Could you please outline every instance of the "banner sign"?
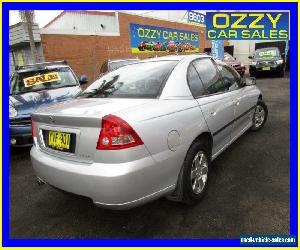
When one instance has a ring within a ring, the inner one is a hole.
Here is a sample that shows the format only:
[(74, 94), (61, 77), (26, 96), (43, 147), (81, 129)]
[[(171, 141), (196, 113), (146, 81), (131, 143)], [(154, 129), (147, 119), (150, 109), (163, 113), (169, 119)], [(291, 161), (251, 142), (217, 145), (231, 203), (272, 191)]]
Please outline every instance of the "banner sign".
[(138, 53), (161, 52), (199, 52), (199, 33), (184, 30), (180, 30), (162, 27), (145, 25), (135, 24), (131, 23), (130, 27), (131, 47), (132, 53)]
[(200, 24), (205, 24), (205, 15), (197, 12), (192, 11), (188, 11), (188, 21), (189, 23)]
[(289, 39), (289, 12), (206, 12), (206, 38), (209, 40), (285, 40)]
[(214, 59), (216, 59), (223, 60), (224, 58), (224, 54), (223, 41), (221, 40), (212, 40), (211, 55)]

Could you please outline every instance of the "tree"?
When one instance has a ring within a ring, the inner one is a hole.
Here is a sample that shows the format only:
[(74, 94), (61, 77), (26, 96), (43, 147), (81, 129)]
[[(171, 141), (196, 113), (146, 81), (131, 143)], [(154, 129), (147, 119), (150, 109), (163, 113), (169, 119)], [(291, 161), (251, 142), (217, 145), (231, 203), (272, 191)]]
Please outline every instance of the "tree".
[(33, 63), (37, 63), (38, 61), (37, 51), (34, 40), (33, 32), (32, 28), (34, 19), (34, 10), (20, 10), (19, 13), (20, 18), (23, 23), (25, 23), (28, 32), (30, 45), (32, 58)]

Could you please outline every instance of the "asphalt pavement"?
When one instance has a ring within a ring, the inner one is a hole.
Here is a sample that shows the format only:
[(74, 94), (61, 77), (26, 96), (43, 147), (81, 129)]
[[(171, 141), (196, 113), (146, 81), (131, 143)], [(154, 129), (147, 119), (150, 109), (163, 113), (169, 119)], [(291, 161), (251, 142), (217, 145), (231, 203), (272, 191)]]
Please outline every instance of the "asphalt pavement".
[(257, 85), (262, 90), (264, 98), (269, 108), (269, 116), (264, 128), (258, 132), (247, 132), (213, 162), (210, 174), (210, 181), (207, 194), (200, 203), (192, 207), (169, 201), (163, 198), (134, 209), (126, 211), (113, 211), (95, 207), (89, 199), (81, 197), (66, 195), (46, 185), (38, 186), (30, 161), (29, 149), (12, 150), (10, 154), (10, 238), (17, 238), (236, 238), (243, 234), (289, 234), (289, 103), (289, 78), (257, 78)]

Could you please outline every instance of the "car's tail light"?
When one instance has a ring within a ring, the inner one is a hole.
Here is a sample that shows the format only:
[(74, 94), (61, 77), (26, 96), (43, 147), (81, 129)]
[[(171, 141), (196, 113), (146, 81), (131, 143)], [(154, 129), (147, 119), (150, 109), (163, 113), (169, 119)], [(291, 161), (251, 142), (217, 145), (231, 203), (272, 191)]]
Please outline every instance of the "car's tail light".
[(35, 124), (34, 120), (31, 118), (31, 125), (32, 133), (32, 137), (36, 137), (36, 133)]
[(115, 150), (129, 148), (144, 144), (140, 138), (131, 126), (127, 122), (120, 118), (116, 116), (112, 115), (108, 115), (102, 118), (102, 128), (98, 140), (96, 149), (101, 150)]

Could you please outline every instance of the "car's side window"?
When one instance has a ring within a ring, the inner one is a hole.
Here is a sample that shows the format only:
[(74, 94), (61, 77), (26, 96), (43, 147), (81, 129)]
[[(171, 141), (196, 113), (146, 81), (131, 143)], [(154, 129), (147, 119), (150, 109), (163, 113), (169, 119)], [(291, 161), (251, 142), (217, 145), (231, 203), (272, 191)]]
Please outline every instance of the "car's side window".
[(205, 59), (200, 59), (193, 62), (193, 64), (199, 75), (201, 79), (206, 90), (206, 94), (213, 94), (223, 92), (228, 90), (228, 86), (223, 82), (219, 73), (216, 67), (210, 58), (203, 58)]
[(239, 87), (240, 78), (236, 72), (228, 66), (224, 65), (218, 65), (218, 68), (220, 72), (224, 83), (228, 86), (228, 90), (232, 91), (233, 90), (238, 89)]
[(190, 89), (192, 94), (195, 98), (200, 96), (204, 94), (205, 91), (202, 83), (197, 72), (192, 64), (191, 64), (188, 69), (187, 78)]

